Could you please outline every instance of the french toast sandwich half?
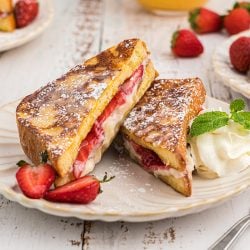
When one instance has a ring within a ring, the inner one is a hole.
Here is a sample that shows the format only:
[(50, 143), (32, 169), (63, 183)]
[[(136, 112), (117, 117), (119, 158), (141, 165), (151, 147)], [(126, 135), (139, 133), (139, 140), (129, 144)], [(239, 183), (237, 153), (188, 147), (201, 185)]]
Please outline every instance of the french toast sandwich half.
[(177, 191), (186, 196), (190, 196), (192, 192), (192, 171), (194, 166), (191, 157), (187, 148), (187, 134), (190, 121), (201, 111), (205, 98), (205, 90), (201, 80), (198, 78), (188, 78), (190, 79), (159, 80), (155, 80), (142, 98), (132, 110), (122, 125), (121, 130), (125, 148), (129, 151), (131, 157), (137, 161), (143, 168), (168, 184)]
[(92, 171), (96, 163), (100, 161), (103, 152), (108, 148), (119, 129), (126, 116), (147, 90), (157, 74), (149, 57), (149, 52), (144, 42), (138, 39), (128, 39), (102, 52), (96, 56), (77, 66), (58, 79), (49, 83), (32, 94), (24, 98), (17, 107), (16, 114), (16, 118), (22, 147), (27, 156), (37, 165), (40, 160), (40, 154), (45, 151), (48, 153), (49, 160), (57, 172), (58, 176), (57, 184), (61, 185), (73, 179), (83, 176)]

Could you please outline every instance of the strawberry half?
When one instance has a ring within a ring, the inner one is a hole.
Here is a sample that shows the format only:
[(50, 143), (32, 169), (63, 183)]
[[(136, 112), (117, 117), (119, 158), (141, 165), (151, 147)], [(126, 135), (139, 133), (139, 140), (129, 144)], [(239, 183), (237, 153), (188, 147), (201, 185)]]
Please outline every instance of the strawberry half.
[(182, 57), (196, 57), (203, 53), (203, 46), (200, 41), (196, 36), (194, 33), (189, 30), (183, 29), (182, 29), (173, 33), (171, 44), (171, 48), (173, 53), (177, 56)]
[(35, 0), (20, 0), (15, 4), (14, 11), (16, 20), (16, 24), (18, 28), (21, 28), (26, 26), (32, 22), (36, 17), (38, 15), (39, 5), (37, 1)]
[(189, 13), (189, 21), (192, 28), (195, 32), (200, 33), (205, 33), (216, 32), (222, 29), (222, 19), (220, 15), (215, 12), (205, 8), (198, 8), (196, 9), (195, 9)]
[(22, 191), (26, 196), (30, 198), (37, 199), (44, 197), (45, 194), (49, 189), (53, 183), (55, 179), (55, 172), (51, 165), (47, 164), (48, 163), (43, 163), (37, 166), (32, 166), (26, 162), (24, 161), (20, 161), (16, 164), (20, 167), (16, 174), (16, 178), (19, 186)]
[(93, 176), (85, 176), (83, 177), (78, 179), (64, 185), (48, 192), (46, 193), (45, 198), (46, 199), (50, 201), (56, 202), (71, 203), (81, 204), (85, 204), (89, 203), (95, 199), (100, 192), (100, 181)]

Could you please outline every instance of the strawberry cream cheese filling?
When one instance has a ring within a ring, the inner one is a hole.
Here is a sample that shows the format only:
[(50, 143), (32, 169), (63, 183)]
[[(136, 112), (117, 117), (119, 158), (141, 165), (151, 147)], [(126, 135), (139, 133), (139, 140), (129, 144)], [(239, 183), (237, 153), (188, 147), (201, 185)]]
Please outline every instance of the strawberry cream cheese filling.
[(82, 142), (79, 149), (78, 155), (73, 165), (73, 173), (75, 178), (79, 178), (87, 174), (92, 171), (96, 163), (101, 160), (102, 148), (109, 144), (110, 138), (114, 137), (119, 128), (116, 124), (121, 120), (124, 114), (129, 107), (133, 101), (139, 85), (143, 78), (145, 65), (141, 64), (134, 72), (130, 78), (128, 79), (121, 85), (119, 90), (107, 106), (103, 112), (98, 118), (94, 124), (91, 130), (86, 137)]
[(130, 154), (132, 158), (139, 162), (142, 167), (148, 172), (156, 176), (156, 177), (161, 176), (173, 176), (176, 178), (182, 178), (188, 174), (189, 176), (191, 175), (193, 170), (194, 170), (194, 166), (192, 158), (191, 158), (189, 149), (187, 149), (187, 171), (179, 171), (167, 164), (163, 163), (161, 159), (159, 157), (155, 152), (140, 145), (136, 143), (130, 139), (126, 136), (124, 136), (124, 145)]

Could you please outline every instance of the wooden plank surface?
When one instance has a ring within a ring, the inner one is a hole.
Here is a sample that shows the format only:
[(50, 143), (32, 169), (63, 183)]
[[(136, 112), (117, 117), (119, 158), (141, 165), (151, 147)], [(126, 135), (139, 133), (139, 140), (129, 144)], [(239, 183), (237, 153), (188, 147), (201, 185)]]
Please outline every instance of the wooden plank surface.
[[(205, 52), (200, 58), (192, 59), (176, 59), (171, 55), (169, 46), (172, 33), (178, 26), (188, 27), (186, 15), (172, 18), (155, 16), (145, 11), (133, 0), (79, 0), (75, 1), (65, 0), (54, 0), (55, 16), (53, 22), (46, 32), (32, 42), (7, 52), (0, 54), (1, 104), (20, 98), (36, 89), (46, 82), (55, 78), (76, 64), (104, 49), (126, 38), (139, 37), (146, 41), (152, 53), (152, 57), (161, 76), (170, 78), (199, 76), (205, 83), (208, 94), (228, 102), (239, 95), (222, 86), (218, 79), (214, 78), (211, 66), (211, 56), (214, 48), (226, 39), (226, 35), (215, 34), (200, 36), (205, 48)], [(247, 214), (250, 207), (250, 190), (231, 200), (215, 208), (193, 215), (154, 222), (142, 223), (131, 223), (119, 222), (115, 223), (89, 222), (71, 218), (63, 218), (47, 215), (38, 211), (24, 208), (0, 196), (0, 228), (1, 250), (24, 249), (88, 249), (92, 250), (107, 249), (205, 249), (211, 244), (229, 227), (243, 216)], [(221, 12), (229, 8), (234, 1), (228, 0), (217, 1), (211, 0), (209, 6)], [(245, 250), (250, 242), (250, 231), (249, 228), (234, 248)]]

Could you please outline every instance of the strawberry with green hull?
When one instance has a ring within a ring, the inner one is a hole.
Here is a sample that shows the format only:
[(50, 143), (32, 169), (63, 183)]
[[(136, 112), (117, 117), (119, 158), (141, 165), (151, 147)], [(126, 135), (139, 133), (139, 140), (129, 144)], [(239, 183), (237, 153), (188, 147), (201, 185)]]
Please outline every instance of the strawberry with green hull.
[(19, 186), (22, 191), (27, 197), (35, 199), (43, 198), (45, 194), (49, 189), (53, 183), (54, 183), (56, 174), (52, 166), (46, 163), (41, 163), (40, 165), (36, 166), (32, 166), (26, 162), (24, 161), (20, 161), (16, 164), (20, 167), (18, 170), (16, 174), (16, 178)]
[(222, 19), (220, 15), (215, 12), (210, 10), (206, 8), (198, 8), (196, 9), (195, 9), (189, 13), (189, 20), (191, 27), (195, 32), (200, 33), (207, 33), (220, 31), (222, 27)]
[(176, 56), (183, 57), (196, 57), (203, 53), (204, 48), (200, 41), (196, 36), (194, 33), (189, 30), (185, 29), (182, 29), (175, 32), (174, 33), (172, 37), (171, 43), (171, 47), (172, 51)]

